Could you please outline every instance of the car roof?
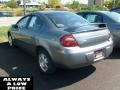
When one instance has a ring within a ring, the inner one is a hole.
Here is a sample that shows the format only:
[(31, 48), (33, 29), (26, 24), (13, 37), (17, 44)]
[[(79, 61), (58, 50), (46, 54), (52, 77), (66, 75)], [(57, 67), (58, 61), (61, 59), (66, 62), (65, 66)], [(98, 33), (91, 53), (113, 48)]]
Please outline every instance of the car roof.
[(82, 11), (77, 13), (85, 13), (87, 12), (92, 13), (110, 13), (110, 11)]
[(37, 11), (39, 12), (35, 12), (35, 14), (46, 14), (59, 13), (64, 13), (69, 11)]
[(120, 9), (120, 7), (115, 7), (117, 8), (113, 8), (109, 11), (112, 11)]

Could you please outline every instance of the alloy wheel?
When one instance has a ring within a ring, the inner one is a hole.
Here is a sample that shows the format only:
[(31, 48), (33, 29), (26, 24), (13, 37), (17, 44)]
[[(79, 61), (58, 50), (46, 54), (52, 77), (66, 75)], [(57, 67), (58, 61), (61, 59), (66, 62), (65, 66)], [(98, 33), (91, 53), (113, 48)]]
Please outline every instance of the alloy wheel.
[(40, 54), (39, 55), (39, 63), (40, 67), (42, 70), (42, 71), (46, 72), (48, 69), (48, 59), (46, 55), (42, 53)]

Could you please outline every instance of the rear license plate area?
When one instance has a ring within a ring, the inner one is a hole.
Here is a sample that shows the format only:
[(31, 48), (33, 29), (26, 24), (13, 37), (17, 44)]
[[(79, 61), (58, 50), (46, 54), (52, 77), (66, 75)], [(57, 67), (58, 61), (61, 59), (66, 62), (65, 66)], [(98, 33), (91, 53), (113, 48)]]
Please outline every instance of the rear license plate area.
[(95, 59), (103, 57), (103, 51), (102, 50), (99, 50), (95, 51)]

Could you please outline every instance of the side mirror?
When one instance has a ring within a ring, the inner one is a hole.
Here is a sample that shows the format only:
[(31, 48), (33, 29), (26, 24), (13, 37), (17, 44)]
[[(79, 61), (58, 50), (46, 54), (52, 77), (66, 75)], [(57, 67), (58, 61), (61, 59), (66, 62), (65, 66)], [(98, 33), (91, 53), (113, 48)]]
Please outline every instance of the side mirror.
[(14, 24), (13, 23), (12, 28), (13, 28), (17, 29), (18, 27), (18, 25)]

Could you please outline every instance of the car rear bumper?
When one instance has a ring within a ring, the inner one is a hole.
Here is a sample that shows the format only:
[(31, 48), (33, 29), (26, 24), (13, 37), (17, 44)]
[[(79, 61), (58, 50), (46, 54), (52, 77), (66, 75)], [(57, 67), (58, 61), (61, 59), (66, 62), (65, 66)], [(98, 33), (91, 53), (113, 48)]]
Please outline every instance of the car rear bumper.
[[(111, 53), (113, 49), (113, 44), (112, 40), (110, 41), (108, 41), (108, 42), (93, 46), (84, 48), (76, 47), (72, 47), (68, 48), (64, 47), (62, 50), (56, 51), (54, 52), (53, 59), (55, 62), (63, 65), (68, 68), (72, 69), (74, 68), (78, 68), (89, 65), (96, 62), (101, 60), (109, 56)], [(98, 58), (96, 58), (95, 52), (99, 50), (101, 50), (101, 51), (103, 55), (104, 56), (102, 56)]]

